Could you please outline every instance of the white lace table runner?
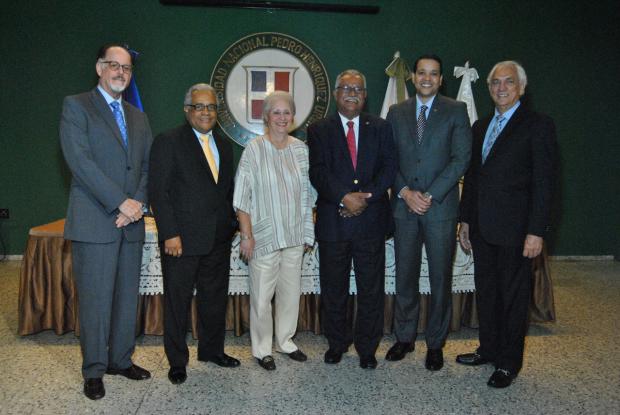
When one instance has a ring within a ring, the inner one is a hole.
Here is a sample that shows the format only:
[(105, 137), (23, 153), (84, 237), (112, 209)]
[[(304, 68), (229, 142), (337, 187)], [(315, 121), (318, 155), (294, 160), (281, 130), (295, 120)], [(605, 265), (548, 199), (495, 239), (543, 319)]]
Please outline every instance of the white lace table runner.
[[(141, 295), (152, 295), (163, 294), (163, 281), (161, 268), (159, 247), (157, 241), (157, 231), (153, 218), (145, 218), (146, 228), (146, 235), (143, 250), (142, 264), (139, 291)], [(474, 278), (474, 266), (473, 257), (465, 254), (457, 244), (456, 254), (453, 265), (452, 293), (458, 293), (471, 292), (475, 291)], [(230, 264), (229, 295), (249, 294), (248, 273), (248, 266), (239, 258), (239, 245), (240, 241), (238, 233), (233, 240)], [(301, 288), (302, 294), (320, 294), (319, 265), (319, 254), (316, 244), (312, 251), (304, 255), (302, 266)], [(385, 294), (395, 294), (395, 267), (394, 240), (389, 238), (386, 242), (385, 289)], [(430, 294), (430, 288), (428, 276), (428, 265), (425, 252), (423, 251), (419, 288), (420, 294)], [(352, 268), (349, 290), (352, 295), (356, 293), (354, 271)]]

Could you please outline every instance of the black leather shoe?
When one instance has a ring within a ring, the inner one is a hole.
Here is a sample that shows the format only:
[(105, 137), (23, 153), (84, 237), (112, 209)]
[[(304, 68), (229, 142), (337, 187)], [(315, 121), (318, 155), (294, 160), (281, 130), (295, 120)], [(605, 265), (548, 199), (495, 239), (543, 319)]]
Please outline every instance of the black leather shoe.
[(360, 367), (364, 369), (375, 369), (377, 366), (377, 361), (374, 355), (370, 355), (372, 356), (361, 356), (360, 359)]
[(213, 356), (206, 358), (198, 358), (199, 361), (209, 362), (209, 361), (214, 363), (222, 367), (237, 367), (240, 365), (240, 361), (223, 353), (220, 355)]
[(150, 378), (151, 376), (150, 372), (134, 364), (125, 369), (119, 369), (109, 368), (106, 370), (106, 374), (113, 375), (120, 375), (132, 380), (145, 380)]
[(168, 375), (168, 379), (169, 379), (171, 383), (176, 385), (181, 384), (185, 382), (187, 378), (186, 369), (185, 367), (171, 367), (169, 370)]
[(389, 361), (397, 361), (401, 360), (405, 357), (407, 353), (413, 352), (415, 347), (414, 343), (396, 342), (389, 350), (386, 355), (385, 359)]
[(307, 360), (307, 356), (299, 349), (298, 349), (293, 352), (287, 354), (293, 360), (300, 362), (304, 362)]
[(442, 349), (428, 349), (426, 357), (425, 364), (426, 369), (432, 371), (436, 371), (440, 370), (443, 366), (444, 362)]
[(102, 378), (88, 378), (84, 380), (84, 392), (85, 396), (92, 400), (97, 400), (103, 398), (105, 395), (105, 390)]
[(275, 362), (272, 356), (266, 356), (261, 359), (257, 358), (258, 364), (266, 370), (271, 371), (275, 370), (276, 368)]
[(330, 364), (336, 364), (340, 362), (342, 358), (342, 352), (339, 352), (334, 350), (330, 348), (325, 352), (324, 359), (325, 363)]
[(487, 385), (494, 388), (505, 388), (511, 385), (512, 381), (516, 378), (516, 374), (508, 370), (502, 369), (496, 369), (489, 379)]
[(491, 361), (483, 357), (476, 352), (472, 353), (469, 353), (457, 355), (456, 360), (457, 363), (470, 366), (475, 366), (482, 365), (487, 363), (491, 363)]

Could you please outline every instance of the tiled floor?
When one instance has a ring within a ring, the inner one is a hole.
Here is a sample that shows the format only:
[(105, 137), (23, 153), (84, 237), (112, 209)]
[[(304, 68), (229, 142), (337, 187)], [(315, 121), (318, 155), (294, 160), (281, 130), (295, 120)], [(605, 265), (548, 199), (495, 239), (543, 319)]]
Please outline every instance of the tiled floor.
[(431, 373), (424, 369), (425, 346), (422, 338), (416, 342), (416, 352), (399, 362), (387, 362), (382, 358), (394, 339), (385, 336), (377, 355), (380, 365), (373, 371), (359, 369), (357, 355), (350, 351), (339, 365), (329, 366), (321, 361), (327, 344), (323, 337), (301, 332), (295, 341), (309, 356), (309, 362), (298, 363), (276, 353), (277, 370), (269, 373), (259, 367), (250, 354), (249, 336), (235, 337), (228, 332), (226, 352), (242, 360), (241, 368), (227, 369), (195, 361), (195, 342), (191, 341), (192, 353), (187, 382), (177, 387), (167, 380), (167, 365), (160, 336), (140, 337), (134, 358), (135, 362), (152, 371), (152, 379), (140, 382), (109, 376), (104, 379), (107, 393), (104, 399), (94, 402), (82, 396), (81, 361), (78, 339), (71, 333), (58, 337), (50, 331), (22, 338), (17, 335), (17, 302), (19, 262), (0, 262), (0, 413), (28, 414), (33, 413), (72, 413), (148, 414), (163, 413), (198, 414), (418, 414), (426, 413), (510, 414), (618, 414), (620, 408), (620, 262), (607, 261), (585, 262), (551, 262), (558, 320), (555, 324), (533, 325), (527, 339), (525, 365), (514, 385), (504, 390), (495, 390), (485, 386), (492, 367), (467, 368), (456, 364), (454, 358), (456, 354), (473, 350), (477, 343), (477, 331), (470, 329), (451, 334), (445, 349), (446, 365), (440, 372)]

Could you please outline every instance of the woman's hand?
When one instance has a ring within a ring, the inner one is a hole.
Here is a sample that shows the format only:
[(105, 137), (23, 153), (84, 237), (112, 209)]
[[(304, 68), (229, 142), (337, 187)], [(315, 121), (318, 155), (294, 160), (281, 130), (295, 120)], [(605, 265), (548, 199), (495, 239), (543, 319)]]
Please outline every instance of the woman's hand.
[(246, 263), (249, 262), (249, 261), (252, 256), (255, 245), (255, 241), (252, 237), (251, 239), (242, 239), (240, 243), (240, 249), (239, 247), (240, 255), (241, 259), (245, 261)]

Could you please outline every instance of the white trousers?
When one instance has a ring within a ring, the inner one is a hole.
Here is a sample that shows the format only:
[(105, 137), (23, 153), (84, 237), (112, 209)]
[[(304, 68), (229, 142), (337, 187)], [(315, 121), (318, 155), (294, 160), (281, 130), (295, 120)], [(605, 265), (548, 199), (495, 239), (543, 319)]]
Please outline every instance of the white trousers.
[(253, 259), (249, 262), (250, 314), (250, 331), (253, 356), (259, 359), (272, 354), (272, 344), (274, 325), (271, 302), (275, 293), (275, 336), (276, 350), (285, 353), (292, 353), (299, 348), (293, 343), (292, 338), (296, 332), (300, 300), (301, 266), (303, 255), (303, 245), (294, 247), (281, 249), (261, 257)]

